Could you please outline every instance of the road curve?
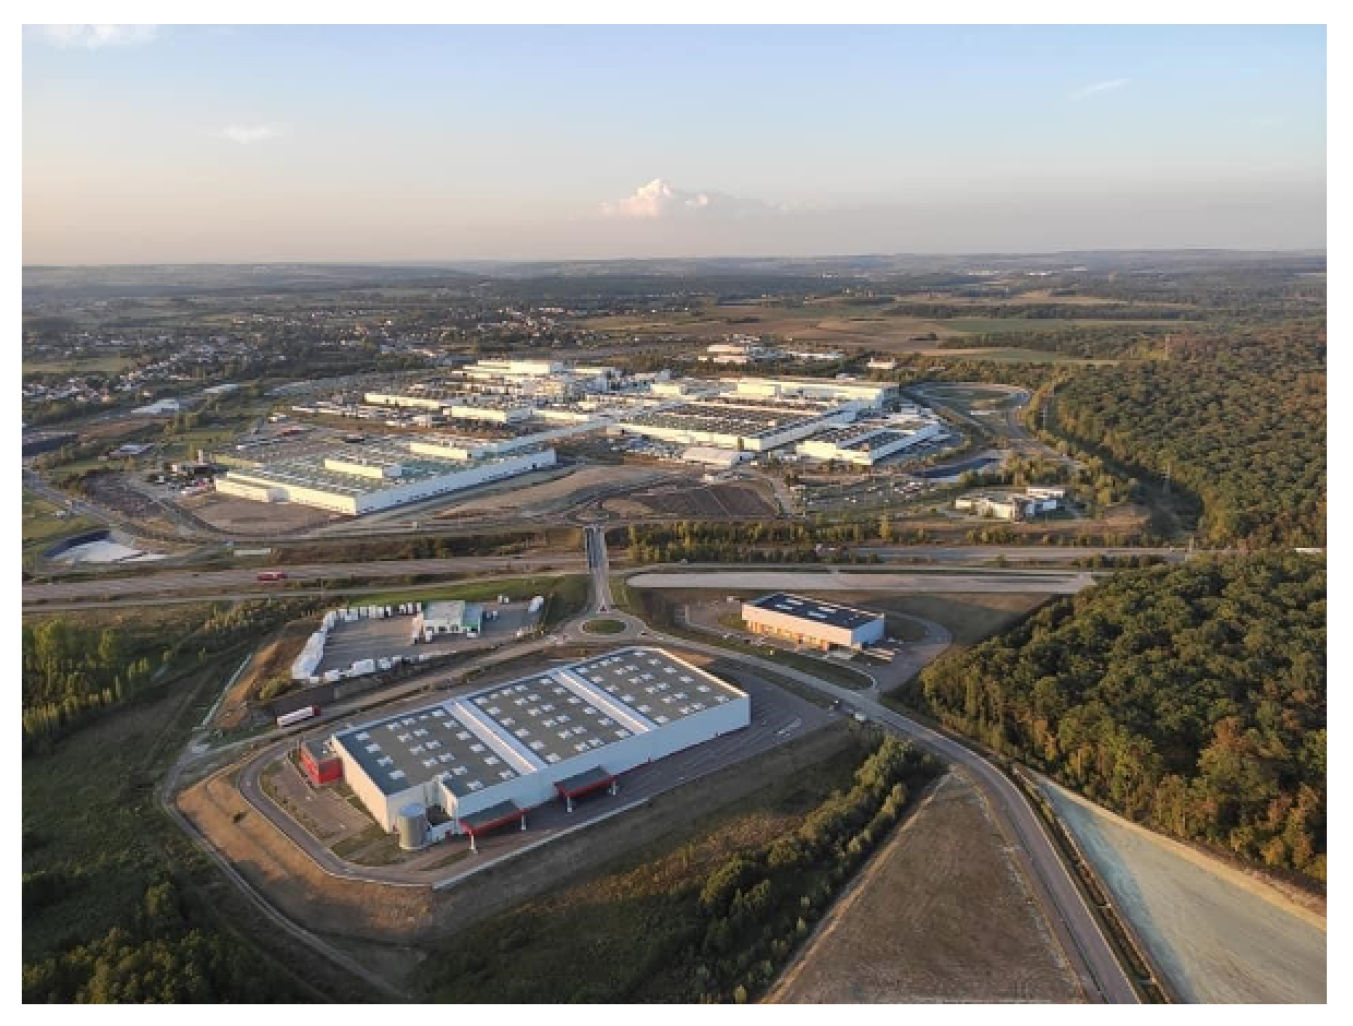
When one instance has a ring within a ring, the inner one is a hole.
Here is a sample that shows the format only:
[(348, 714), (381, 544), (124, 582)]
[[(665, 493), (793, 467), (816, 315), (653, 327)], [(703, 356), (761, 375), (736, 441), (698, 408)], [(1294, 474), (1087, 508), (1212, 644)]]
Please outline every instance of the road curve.
[(967, 770), (992, 801), (992, 808), (1022, 868), (1041, 901), (1066, 954), (1092, 998), (1115, 1004), (1136, 1004), (1141, 1000), (1034, 809), (1014, 784), (1003, 773), (977, 752), (895, 711), (866, 694), (846, 689), (780, 664), (692, 640), (651, 632), (652, 641), (694, 649), (719, 658), (735, 659), (790, 678), (864, 712), (881, 725)]

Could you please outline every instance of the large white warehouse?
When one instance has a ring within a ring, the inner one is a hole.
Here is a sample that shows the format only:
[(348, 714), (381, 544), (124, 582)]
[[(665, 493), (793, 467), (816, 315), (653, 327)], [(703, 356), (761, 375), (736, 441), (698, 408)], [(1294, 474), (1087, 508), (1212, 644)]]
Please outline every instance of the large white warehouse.
[(777, 398), (798, 398), (853, 402), (877, 408), (898, 394), (897, 384), (838, 379), (782, 377), (773, 378), (753, 377), (729, 377), (722, 380), (738, 395)]
[(334, 736), (333, 745), (342, 762), (344, 778), (374, 817), (386, 830), (393, 830), (412, 806), (442, 811), (440, 833), (472, 833), (514, 818), (556, 797), (570, 798), (610, 782), (625, 771), (750, 725), (749, 695), (662, 649), (631, 647), (349, 729)]
[(894, 421), (865, 423), (825, 433), (798, 443), (796, 450), (798, 454), (826, 461), (836, 461), (862, 466), (871, 466), (895, 454), (906, 450), (938, 436), (942, 429), (938, 422), (916, 418), (907, 418)]
[(548, 448), (475, 457), (467, 450), (462, 459), (431, 454), (428, 446), (420, 442), (386, 441), (360, 445), (340, 445), (255, 467), (233, 469), (214, 483), (218, 493), (264, 502), (290, 502), (350, 515), (378, 511), (467, 489), (556, 464), (555, 450)]

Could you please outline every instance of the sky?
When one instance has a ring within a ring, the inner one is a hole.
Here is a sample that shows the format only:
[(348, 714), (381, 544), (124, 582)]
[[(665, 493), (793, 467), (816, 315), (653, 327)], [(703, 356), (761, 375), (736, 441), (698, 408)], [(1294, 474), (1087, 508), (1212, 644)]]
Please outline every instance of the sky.
[(23, 40), (23, 239), (25, 264), (437, 260), (1011, 252), (1131, 248), (1323, 249), (1326, 241), (1326, 40), (1324, 27), (385, 27), (29, 26)]

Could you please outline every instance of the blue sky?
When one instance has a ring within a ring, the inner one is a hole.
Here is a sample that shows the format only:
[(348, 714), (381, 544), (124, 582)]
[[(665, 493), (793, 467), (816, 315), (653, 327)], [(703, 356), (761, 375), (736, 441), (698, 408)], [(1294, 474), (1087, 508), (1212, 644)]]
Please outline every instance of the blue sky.
[(1323, 28), (982, 28), (978, 27), (580, 28), (177, 27), (24, 32), (24, 261), (61, 263), (202, 260), (359, 260), (1004, 250), (1161, 246), (1317, 247), (1325, 245), (1325, 34)]

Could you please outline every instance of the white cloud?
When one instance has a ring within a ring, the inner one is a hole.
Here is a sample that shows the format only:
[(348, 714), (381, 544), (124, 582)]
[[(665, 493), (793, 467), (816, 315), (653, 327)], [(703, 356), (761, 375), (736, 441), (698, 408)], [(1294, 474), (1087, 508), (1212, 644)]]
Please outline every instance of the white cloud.
[(91, 49), (148, 43), (157, 37), (159, 29), (157, 25), (114, 25), (65, 24), (36, 26), (31, 27), (31, 34), (53, 45), (65, 48), (80, 47)]
[(728, 216), (737, 217), (773, 211), (772, 207), (759, 201), (735, 197), (719, 193), (699, 192), (677, 188), (665, 179), (656, 178), (639, 188), (631, 195), (617, 201), (602, 203), (601, 209), (604, 216), (632, 220), (651, 220), (680, 217)]
[(212, 133), (216, 136), (241, 145), (248, 145), (267, 141), (281, 137), (286, 134), (281, 127), (269, 125), (232, 125), (219, 129)]
[(1088, 99), (1098, 94), (1123, 88), (1130, 84), (1130, 79), (1124, 78), (1119, 78), (1093, 83), (1075, 91), (1070, 94), (1070, 99), (1078, 101)]

